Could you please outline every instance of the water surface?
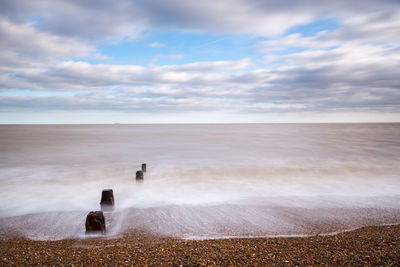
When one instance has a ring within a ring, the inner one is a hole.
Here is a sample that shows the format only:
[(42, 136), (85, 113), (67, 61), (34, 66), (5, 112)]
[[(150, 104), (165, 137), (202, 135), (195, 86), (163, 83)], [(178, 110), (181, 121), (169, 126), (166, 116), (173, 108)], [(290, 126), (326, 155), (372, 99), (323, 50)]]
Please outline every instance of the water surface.
[[(113, 188), (116, 200), (116, 212), (106, 214), (108, 235), (112, 236), (132, 227), (167, 235), (190, 238), (205, 238), (235, 236), (299, 235), (319, 232), (323, 233), (371, 224), (400, 223), (400, 176), (400, 124), (201, 124), (193, 125), (0, 125), (0, 227), (3, 232), (14, 231), (33, 239), (55, 239), (84, 236), (84, 220), (89, 211), (98, 209), (102, 189)], [(148, 170), (143, 183), (135, 183), (135, 171), (146, 161)]]

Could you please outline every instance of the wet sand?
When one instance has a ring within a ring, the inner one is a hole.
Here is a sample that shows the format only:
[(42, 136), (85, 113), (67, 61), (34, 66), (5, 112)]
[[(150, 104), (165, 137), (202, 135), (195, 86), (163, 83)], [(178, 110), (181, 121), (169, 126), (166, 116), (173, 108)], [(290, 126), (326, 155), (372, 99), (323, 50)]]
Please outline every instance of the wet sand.
[(56, 241), (35, 241), (9, 235), (0, 237), (0, 265), (8, 266), (17, 265), (57, 265), (61, 266), (82, 265), (106, 265), (110, 266), (123, 265), (154, 266), (201, 266), (205, 265), (222, 266), (244, 266), (248, 265), (257, 266), (313, 266), (317, 265), (336, 266), (400, 266), (400, 225), (392, 226), (373, 226), (365, 227), (352, 231), (326, 236), (279, 238), (243, 238), (208, 240), (197, 241), (176, 239), (151, 235), (144, 232), (134, 231), (112, 239), (93, 238), (89, 239), (71, 239)]

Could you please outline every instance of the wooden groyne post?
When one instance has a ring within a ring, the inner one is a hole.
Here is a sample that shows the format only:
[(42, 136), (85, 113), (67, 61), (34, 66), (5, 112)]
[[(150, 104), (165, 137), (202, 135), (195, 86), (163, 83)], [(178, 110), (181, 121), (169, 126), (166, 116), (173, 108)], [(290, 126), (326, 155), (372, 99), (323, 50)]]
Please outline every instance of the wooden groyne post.
[(146, 167), (147, 169), (146, 163), (142, 163), (141, 167), (142, 171), (142, 172), (146, 172)]
[(113, 210), (114, 208), (114, 199), (113, 190), (111, 189), (104, 189), (102, 192), (100, 204), (101, 208), (101, 210), (106, 211)]
[(143, 171), (142, 170), (138, 170), (136, 173), (136, 180), (143, 180), (144, 178)]
[(102, 211), (91, 211), (87, 216), (85, 225), (86, 231), (87, 234), (92, 233), (103, 233), (103, 235), (106, 231), (105, 217), (104, 216)]

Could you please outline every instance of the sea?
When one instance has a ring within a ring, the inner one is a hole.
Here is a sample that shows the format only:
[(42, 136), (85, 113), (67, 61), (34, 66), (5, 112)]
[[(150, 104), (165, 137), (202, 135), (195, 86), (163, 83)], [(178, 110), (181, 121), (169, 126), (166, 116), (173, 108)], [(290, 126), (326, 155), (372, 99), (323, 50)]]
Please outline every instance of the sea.
[[(326, 235), (370, 225), (400, 224), (400, 123), (355, 123), (337, 124), (320, 124), (120, 124), (100, 125), (0, 125), (0, 233), (17, 235), (36, 240), (56, 240), (68, 238), (85, 238), (85, 219), (90, 211), (99, 210), (102, 189), (113, 189), (115, 200), (115, 210), (105, 212), (107, 231), (103, 238), (116, 238), (130, 231), (140, 230), (159, 235), (187, 239), (208, 239), (221, 238)], [(136, 181), (135, 176), (142, 163), (148, 164), (143, 181)]]

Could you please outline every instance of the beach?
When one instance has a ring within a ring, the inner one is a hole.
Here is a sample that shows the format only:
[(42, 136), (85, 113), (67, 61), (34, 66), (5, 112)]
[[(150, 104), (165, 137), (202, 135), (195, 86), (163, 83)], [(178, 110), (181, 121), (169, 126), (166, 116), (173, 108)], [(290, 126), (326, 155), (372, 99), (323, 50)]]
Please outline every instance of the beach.
[(313, 266), (400, 266), (400, 225), (392, 226), (372, 226), (327, 236), (294, 237), (286, 238), (243, 238), (204, 240), (186, 240), (157, 236), (144, 232), (134, 231), (112, 239), (97, 238), (89, 239), (70, 239), (55, 241), (35, 241), (19, 237), (3, 236), (0, 242), (1, 265), (6, 266), (20, 265), (25, 266), (41, 265), (76, 266), (102, 265), (113, 266), (119, 265), (154, 266)]
[[(268, 266), (356, 265), (387, 266), (399, 264), (400, 183), (398, 159), (400, 155), (400, 124), (248, 124), (209, 125), (0, 125), (0, 192), (2, 203), (0, 209), (1, 265), (135, 265), (144, 266), (249, 265)], [(86, 217), (92, 211), (100, 211), (103, 190), (114, 193), (113, 209), (104, 210), (106, 235), (97, 236), (85, 235)], [(147, 163), (142, 179), (138, 182), (134, 176)]]

